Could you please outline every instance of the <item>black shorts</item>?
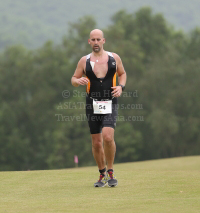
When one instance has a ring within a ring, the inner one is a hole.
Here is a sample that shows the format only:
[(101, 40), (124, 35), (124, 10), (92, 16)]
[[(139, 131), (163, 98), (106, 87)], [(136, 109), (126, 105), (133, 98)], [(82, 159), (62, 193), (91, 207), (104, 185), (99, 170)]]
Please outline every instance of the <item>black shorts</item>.
[(86, 114), (91, 134), (96, 134), (101, 133), (103, 127), (110, 127), (114, 129), (115, 129), (117, 116), (118, 114), (117, 102), (117, 98), (113, 98), (112, 101), (112, 114), (94, 114), (93, 111), (93, 99), (86, 97)]

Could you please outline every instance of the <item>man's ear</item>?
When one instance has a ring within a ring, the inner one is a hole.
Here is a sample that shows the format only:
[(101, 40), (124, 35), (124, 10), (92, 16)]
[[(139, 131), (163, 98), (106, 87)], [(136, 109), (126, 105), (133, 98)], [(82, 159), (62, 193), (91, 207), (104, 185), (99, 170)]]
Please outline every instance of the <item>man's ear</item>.
[(88, 39), (88, 44), (90, 44), (90, 39)]
[(106, 40), (104, 37), (104, 42), (105, 44)]

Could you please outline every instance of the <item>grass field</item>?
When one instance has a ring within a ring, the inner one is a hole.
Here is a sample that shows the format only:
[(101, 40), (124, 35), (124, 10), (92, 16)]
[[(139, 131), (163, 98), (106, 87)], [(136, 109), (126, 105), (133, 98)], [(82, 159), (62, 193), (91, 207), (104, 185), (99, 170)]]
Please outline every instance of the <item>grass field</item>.
[(106, 212), (115, 213), (147, 213), (163, 213), (167, 212), (186, 213), (200, 213), (200, 156), (195, 157), (191, 157), (175, 158), (132, 163), (118, 164), (115, 165), (115, 172), (119, 183), (117, 187), (113, 188), (106, 187), (102, 188), (94, 188), (93, 184), (98, 178), (98, 172), (97, 167), (92, 167), (58, 170), (36, 171), (12, 172), (0, 172), (0, 213), (60, 213), (65, 212), (74, 213)]

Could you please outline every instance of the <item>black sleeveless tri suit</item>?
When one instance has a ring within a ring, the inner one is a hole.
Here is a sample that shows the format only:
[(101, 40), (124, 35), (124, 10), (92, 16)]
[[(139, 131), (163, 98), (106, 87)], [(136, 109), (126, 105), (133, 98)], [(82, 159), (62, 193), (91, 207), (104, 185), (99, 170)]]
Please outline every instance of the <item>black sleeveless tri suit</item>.
[[(112, 96), (111, 92), (114, 90), (110, 88), (117, 85), (116, 84), (116, 62), (112, 54), (113, 53), (107, 52), (108, 56), (108, 70), (106, 76), (103, 78), (97, 78), (94, 72), (93, 72), (90, 60), (90, 55), (92, 54), (87, 55), (86, 64), (86, 75), (89, 80), (89, 82), (86, 89), (87, 93), (86, 102), (86, 114), (91, 134), (95, 134), (100, 133), (103, 127), (110, 127), (115, 128), (116, 124), (117, 114), (117, 98)], [(100, 101), (105, 100), (112, 100), (112, 113), (110, 114), (94, 114), (93, 111), (93, 99)]]

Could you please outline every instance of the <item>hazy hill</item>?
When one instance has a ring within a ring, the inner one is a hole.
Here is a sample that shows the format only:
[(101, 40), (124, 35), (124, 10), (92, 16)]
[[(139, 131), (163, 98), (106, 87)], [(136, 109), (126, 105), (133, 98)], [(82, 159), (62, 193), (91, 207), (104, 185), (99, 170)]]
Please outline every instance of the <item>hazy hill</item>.
[(77, 21), (81, 17), (85, 15), (90, 15), (94, 16), (99, 27), (104, 27), (111, 23), (110, 17), (115, 13), (121, 9), (125, 9), (131, 13), (143, 6), (150, 6), (154, 12), (163, 14), (170, 24), (174, 25), (177, 28), (183, 29), (187, 31), (199, 25), (200, 17), (200, 1), (196, 0), (185, 1), (181, 0), (170, 0), (166, 1), (162, 0), (122, 0), (124, 1), (116, 0), (108, 0), (110, 1), (103, 0), (99, 1), (95, 0), (81, 0), (77, 1), (69, 0), (43, 0), (41, 1), (37, 0), (33, 1), (29, 0), (19, 0), (15, 1), (11, 0), (0, 0), (0, 49), (2, 49), (6, 46), (18, 43), (21, 43), (31, 48), (35, 48), (43, 44), (45, 41), (50, 39), (59, 42), (63, 35), (67, 33), (68, 23)]

